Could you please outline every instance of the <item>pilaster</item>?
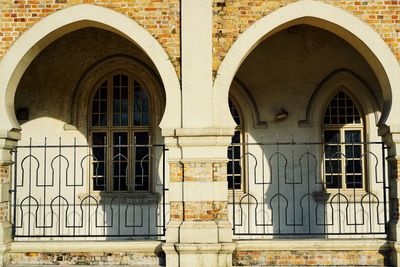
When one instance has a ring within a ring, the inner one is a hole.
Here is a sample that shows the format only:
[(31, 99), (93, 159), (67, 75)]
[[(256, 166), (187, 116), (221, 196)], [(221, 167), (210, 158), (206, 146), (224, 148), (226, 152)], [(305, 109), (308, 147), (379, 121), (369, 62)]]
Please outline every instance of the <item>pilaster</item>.
[(379, 130), (379, 134), (383, 139), (388, 148), (387, 162), (388, 166), (389, 198), (389, 216), (390, 220), (387, 226), (388, 236), (390, 243), (390, 254), (391, 262), (393, 266), (400, 266), (400, 212), (399, 208), (400, 198), (400, 133), (399, 129), (392, 129), (389, 127), (383, 127)]
[(226, 175), (227, 171), (227, 147), (230, 143), (233, 129), (212, 129), (177, 129), (174, 136), (166, 136), (166, 142), (170, 150), (169, 160), (170, 172), (169, 179), (170, 221), (167, 227), (167, 241), (163, 248), (166, 254), (167, 266), (232, 266), (232, 254), (234, 249), (231, 226), (228, 220), (228, 191)]
[(8, 131), (0, 130), (0, 266), (4, 266), (9, 262), (6, 255), (8, 250), (9, 245), (12, 240), (12, 232), (10, 210), (10, 204), (11, 196), (9, 192), (11, 188), (11, 166), (13, 162), (12, 159), (12, 154), (11, 152), (16, 144), (17, 140), (19, 140), (20, 136), (19, 132), (15, 131)]

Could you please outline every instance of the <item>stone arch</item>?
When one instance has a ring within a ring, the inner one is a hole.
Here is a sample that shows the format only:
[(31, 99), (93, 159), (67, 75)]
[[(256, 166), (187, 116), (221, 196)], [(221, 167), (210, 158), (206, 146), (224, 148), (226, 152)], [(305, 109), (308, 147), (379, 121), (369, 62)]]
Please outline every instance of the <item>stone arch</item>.
[(113, 71), (120, 70), (128, 71), (136, 76), (140, 80), (147, 90), (150, 96), (152, 109), (152, 113), (155, 117), (156, 127), (158, 124), (165, 105), (165, 94), (163, 94), (161, 81), (157, 77), (156, 73), (144, 63), (132, 57), (125, 55), (115, 55), (102, 59), (94, 64), (83, 74), (76, 87), (73, 94), (73, 99), (71, 102), (71, 121), (74, 126), (81, 128), (85, 128), (87, 124), (88, 107), (92, 96), (94, 92), (93, 88), (98, 81), (106, 75)]
[(0, 98), (5, 100), (0, 106), (0, 118), (4, 129), (19, 129), (19, 125), (16, 119), (14, 109), (14, 96), (19, 82), (23, 74), (33, 60), (45, 47), (58, 38), (68, 33), (82, 28), (91, 27), (99, 28), (116, 33), (134, 43), (151, 59), (160, 75), (165, 90), (166, 102), (164, 115), (160, 125), (161, 128), (176, 128), (180, 127), (181, 121), (180, 84), (175, 70), (167, 54), (162, 47), (150, 33), (131, 19), (115, 11), (106, 8), (93, 5), (81, 4), (57, 12), (41, 20), (20, 36), (19, 38), (4, 56), (0, 62)]
[(260, 129), (267, 128), (268, 125), (267, 122), (260, 119), (259, 112), (257, 105), (253, 97), (246, 86), (242, 83), (239, 79), (235, 78), (232, 83), (232, 85), (230, 93), (239, 105), (244, 118), (243, 117), (244, 122), (250, 126), (255, 129)]
[(214, 84), (214, 97), (213, 124), (222, 127), (232, 127), (233, 123), (229, 115), (228, 100), (229, 89), (236, 73), (242, 63), (255, 47), (270, 36), (288, 27), (299, 24), (306, 24), (327, 30), (337, 35), (345, 40), (355, 48), (366, 60), (373, 70), (379, 82), (382, 91), (383, 99), (382, 115), (378, 124), (397, 124), (394, 116), (400, 112), (400, 92), (396, 91), (400, 86), (400, 67), (397, 59), (378, 33), (374, 31), (371, 27), (351, 14), (339, 8), (327, 4), (308, 0), (303, 1), (299, 1), (277, 10), (257, 21), (242, 34), (238, 38), (229, 50), (219, 68)]
[(380, 108), (376, 99), (371, 90), (359, 77), (347, 70), (338, 70), (328, 76), (318, 87), (314, 92), (309, 101), (304, 120), (299, 121), (299, 127), (306, 127), (319, 126), (321, 123), (321, 114), (324, 114), (327, 105), (335, 93), (337, 93), (340, 88), (345, 88), (346, 92), (351, 94), (360, 105), (364, 114), (369, 116), (373, 119), (374, 125), (378, 124), (381, 116)]

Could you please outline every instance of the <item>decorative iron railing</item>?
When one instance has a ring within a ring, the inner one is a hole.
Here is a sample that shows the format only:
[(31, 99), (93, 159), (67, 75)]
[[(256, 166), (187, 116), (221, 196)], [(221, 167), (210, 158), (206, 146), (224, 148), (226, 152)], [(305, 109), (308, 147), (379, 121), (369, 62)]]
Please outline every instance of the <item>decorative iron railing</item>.
[[(71, 237), (84, 239), (155, 238), (165, 235), (166, 218), (165, 157), (166, 149), (164, 145), (141, 145), (137, 144), (129, 145), (77, 145), (75, 140), (74, 145), (63, 145), (60, 138), (59, 145), (48, 145), (45, 140), (44, 145), (35, 145), (17, 146), (14, 150), (14, 156), (12, 196), (12, 216), (13, 224), (12, 233), (14, 238), (28, 238), (37, 237), (54, 239)], [(106, 153), (102, 161), (97, 160), (96, 153)], [(127, 153), (129, 147), (131, 147), (137, 153)]]
[(302, 236), (306, 235), (321, 236), (359, 236), (386, 235), (387, 231), (386, 225), (389, 219), (388, 212), (388, 184), (385, 161), (386, 149), (385, 144), (378, 142), (342, 143), (293, 142), (259, 143), (252, 143), (232, 144), (228, 151), (229, 162), (228, 167), (228, 175), (236, 176), (236, 185), (232, 187), (230, 194), (230, 214), (234, 235), (238, 236)]

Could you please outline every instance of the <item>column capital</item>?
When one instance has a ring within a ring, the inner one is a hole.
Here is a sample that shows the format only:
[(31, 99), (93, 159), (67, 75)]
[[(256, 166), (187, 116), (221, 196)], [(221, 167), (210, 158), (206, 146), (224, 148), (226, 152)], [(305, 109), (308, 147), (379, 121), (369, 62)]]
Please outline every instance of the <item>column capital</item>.
[(21, 136), (20, 131), (19, 129), (5, 130), (0, 129), (0, 165), (8, 165), (12, 164), (12, 160), (10, 151), (13, 150), (18, 140), (20, 140)]
[(210, 160), (214, 162), (219, 161), (226, 161), (227, 157), (227, 148), (231, 143), (231, 139), (234, 132), (234, 128), (180, 128), (176, 129), (171, 129), (163, 132), (163, 136), (165, 137), (165, 143), (170, 150), (169, 157), (171, 161), (183, 160), (181, 161), (191, 161), (193, 162), (198, 161), (205, 162)]

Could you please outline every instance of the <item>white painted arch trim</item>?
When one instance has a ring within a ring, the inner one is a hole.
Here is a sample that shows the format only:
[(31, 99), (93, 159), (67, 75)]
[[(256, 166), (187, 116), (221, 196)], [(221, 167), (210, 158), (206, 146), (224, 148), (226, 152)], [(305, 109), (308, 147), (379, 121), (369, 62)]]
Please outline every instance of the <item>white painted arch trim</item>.
[(382, 39), (380, 35), (374, 31), (371, 27), (351, 14), (339, 8), (323, 3), (307, 0), (293, 3), (277, 10), (257, 21), (242, 34), (238, 38), (229, 50), (221, 64), (216, 77), (213, 90), (214, 94), (213, 99), (214, 104), (213, 113), (213, 124), (222, 127), (234, 127), (234, 123), (229, 112), (228, 101), (229, 89), (236, 73), (242, 63), (256, 46), (273, 34), (291, 26), (299, 24), (306, 24), (325, 29), (339, 36), (351, 44), (368, 62), (378, 78), (381, 87), (383, 98), (383, 102), (382, 115), (379, 124), (395, 125), (400, 123), (395, 117), (400, 111), (400, 67), (396, 58), (390, 49)]
[(379, 104), (371, 90), (362, 80), (353, 73), (347, 70), (338, 70), (327, 77), (316, 89), (310, 99), (306, 112), (304, 120), (299, 121), (299, 127), (311, 127), (315, 126), (319, 127), (322, 123), (323, 115), (332, 98), (341, 90), (345, 90), (345, 92), (351, 95), (353, 100), (360, 105), (361, 109), (363, 115), (371, 118), (371, 125), (378, 125), (381, 115)]
[(87, 27), (95, 27), (107, 30), (116, 33), (134, 43), (146, 53), (155, 65), (159, 73), (165, 89), (166, 101), (166, 106), (163, 118), (160, 124), (160, 128), (180, 128), (181, 120), (180, 84), (175, 70), (167, 54), (162, 47), (151, 34), (133, 20), (115, 11), (102, 7), (86, 4), (81, 4), (61, 10), (41, 20), (20, 36), (14, 44), (4, 56), (0, 62), (0, 120), (2, 129), (19, 129), (19, 125), (16, 119), (14, 109), (14, 96), (19, 82), (23, 74), (33, 60), (45, 47), (58, 38), (70, 32)]

